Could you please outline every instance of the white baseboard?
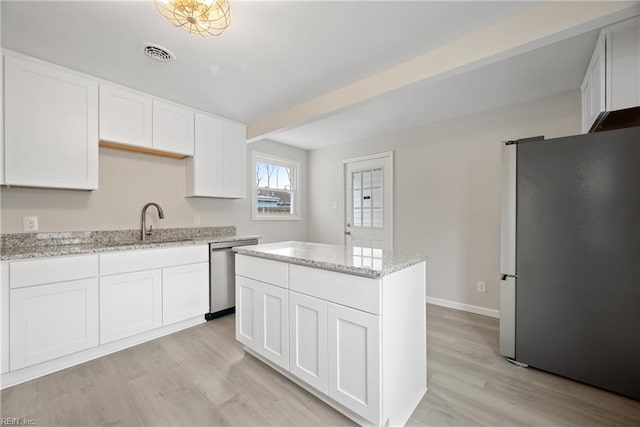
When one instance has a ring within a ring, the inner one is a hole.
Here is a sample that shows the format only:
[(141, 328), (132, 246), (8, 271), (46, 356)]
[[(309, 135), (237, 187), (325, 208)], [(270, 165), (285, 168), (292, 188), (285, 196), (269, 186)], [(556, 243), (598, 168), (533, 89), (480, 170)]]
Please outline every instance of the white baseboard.
[(427, 304), (431, 304), (445, 307), (464, 311), (491, 317), (495, 318), (499, 318), (499, 310), (491, 309), (479, 306), (461, 303), (459, 302), (443, 299), (431, 297), (426, 297)]

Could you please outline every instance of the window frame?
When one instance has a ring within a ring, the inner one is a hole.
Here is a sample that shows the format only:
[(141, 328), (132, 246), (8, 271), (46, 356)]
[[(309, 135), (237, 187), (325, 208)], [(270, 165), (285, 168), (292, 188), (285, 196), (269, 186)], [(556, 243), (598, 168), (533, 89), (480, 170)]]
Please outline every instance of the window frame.
[[(273, 221), (297, 221), (301, 219), (300, 208), (300, 178), (301, 162), (293, 159), (255, 151), (252, 151), (252, 167), (251, 171), (252, 189), (252, 196), (251, 210), (252, 220), (257, 221), (262, 220)], [(257, 192), (258, 188), (256, 178), (256, 167), (258, 162), (263, 163), (268, 163), (283, 167), (295, 168), (292, 175), (291, 192), (293, 196), (293, 209), (294, 213), (286, 216), (269, 214), (262, 214), (258, 213), (257, 198)]]

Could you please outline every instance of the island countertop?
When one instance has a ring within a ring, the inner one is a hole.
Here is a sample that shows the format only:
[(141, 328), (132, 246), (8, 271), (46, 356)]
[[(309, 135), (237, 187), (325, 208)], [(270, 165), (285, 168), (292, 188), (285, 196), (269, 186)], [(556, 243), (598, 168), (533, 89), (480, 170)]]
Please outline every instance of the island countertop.
[(239, 254), (258, 257), (316, 268), (372, 278), (378, 278), (406, 268), (410, 266), (427, 260), (428, 256), (424, 253), (391, 251), (361, 247), (355, 247), (295, 241), (281, 242), (239, 247), (233, 249)]

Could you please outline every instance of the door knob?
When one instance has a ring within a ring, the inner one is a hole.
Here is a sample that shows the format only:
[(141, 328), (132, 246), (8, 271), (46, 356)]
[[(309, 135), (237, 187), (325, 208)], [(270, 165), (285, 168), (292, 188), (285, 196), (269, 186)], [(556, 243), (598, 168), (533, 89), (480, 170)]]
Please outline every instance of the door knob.
[(351, 235), (351, 232), (349, 231), (345, 231), (345, 235)]

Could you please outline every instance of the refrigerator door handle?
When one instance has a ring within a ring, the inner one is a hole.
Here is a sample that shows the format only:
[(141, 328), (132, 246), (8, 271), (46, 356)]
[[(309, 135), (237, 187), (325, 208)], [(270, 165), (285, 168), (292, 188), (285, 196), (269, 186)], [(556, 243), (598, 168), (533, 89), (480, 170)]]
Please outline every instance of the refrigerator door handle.
[(500, 353), (508, 358), (515, 359), (516, 355), (515, 347), (516, 341), (516, 299), (517, 283), (516, 278), (505, 274), (503, 279), (500, 283), (500, 298), (499, 343)]

